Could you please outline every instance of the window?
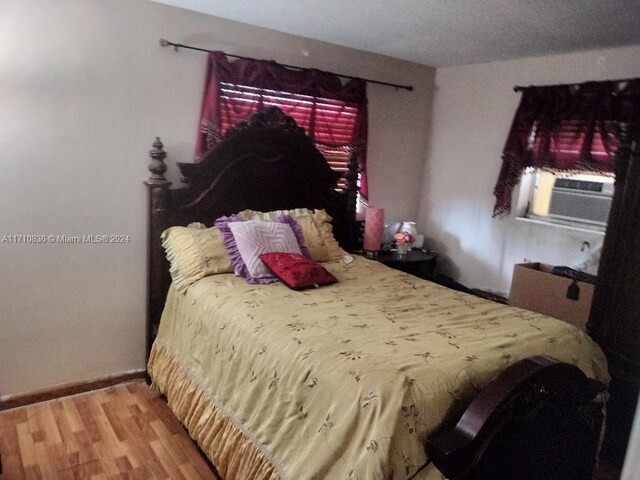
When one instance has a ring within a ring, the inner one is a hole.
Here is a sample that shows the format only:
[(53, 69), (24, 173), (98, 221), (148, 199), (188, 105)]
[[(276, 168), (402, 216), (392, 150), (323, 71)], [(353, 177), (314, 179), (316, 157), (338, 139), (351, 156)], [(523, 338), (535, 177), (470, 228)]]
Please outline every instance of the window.
[[(314, 69), (294, 69), (270, 61), (242, 58), (230, 61), (224, 52), (214, 51), (209, 53), (208, 57), (198, 136), (196, 141), (195, 158), (197, 163), (220, 139), (222, 134), (238, 121), (247, 119), (259, 110), (270, 107), (278, 107), (287, 115), (293, 117), (298, 125), (312, 138), (333, 169), (342, 173), (347, 170), (350, 159), (354, 158), (357, 162), (361, 195), (365, 199), (368, 195), (366, 160), (367, 126), (367, 109), (366, 80), (354, 78), (346, 80), (332, 73)], [(342, 190), (346, 183), (344, 179), (337, 187)]]
[(614, 176), (583, 173), (574, 173), (530, 168), (525, 171), (522, 177), (518, 204), (519, 208), (519, 216), (546, 223), (598, 231), (605, 231), (614, 191)]
[[(494, 216), (506, 213), (511, 209), (512, 190), (519, 182), (524, 171), (528, 168), (540, 169), (553, 172), (578, 172), (588, 174), (594, 173), (610, 175), (615, 171), (615, 160), (618, 140), (616, 136), (618, 125), (637, 115), (635, 87), (628, 82), (605, 81), (571, 85), (536, 86), (515, 89), (523, 92), (520, 104), (513, 120), (502, 155), (503, 163), (494, 191), (496, 202), (494, 206)], [(567, 179), (551, 187), (552, 191), (561, 188), (578, 190), (582, 187), (589, 189), (589, 184), (575, 183)]]
[[(242, 85), (220, 82), (221, 130), (223, 134), (230, 128), (239, 122), (246, 119), (257, 110), (274, 106), (279, 108), (287, 115), (291, 116), (305, 131), (310, 136), (333, 170), (343, 173), (347, 171), (351, 155), (354, 153), (354, 147), (350, 145), (353, 138), (358, 112), (358, 106), (347, 102)], [(347, 181), (342, 177), (338, 183), (338, 190), (344, 190)]]

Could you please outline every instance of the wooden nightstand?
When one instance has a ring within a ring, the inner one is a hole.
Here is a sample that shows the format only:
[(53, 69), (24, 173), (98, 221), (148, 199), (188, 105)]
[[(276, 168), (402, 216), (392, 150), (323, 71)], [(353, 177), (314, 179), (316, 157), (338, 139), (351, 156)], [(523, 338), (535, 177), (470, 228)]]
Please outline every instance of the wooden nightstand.
[(374, 259), (390, 267), (413, 275), (427, 280), (432, 279), (438, 255), (436, 252), (431, 252), (420, 249), (415, 249), (403, 255), (399, 255), (394, 251), (383, 251), (379, 252), (378, 256)]

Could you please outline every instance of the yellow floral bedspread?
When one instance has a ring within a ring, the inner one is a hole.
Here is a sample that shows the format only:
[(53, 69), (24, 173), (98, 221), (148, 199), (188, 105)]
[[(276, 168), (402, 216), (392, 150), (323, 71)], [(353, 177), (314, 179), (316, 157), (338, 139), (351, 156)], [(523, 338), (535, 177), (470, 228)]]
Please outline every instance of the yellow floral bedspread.
[(171, 407), (226, 479), (406, 479), (423, 476), (429, 463), (424, 450), (425, 439), (445, 421), (459, 415), (476, 393), (508, 365), (528, 356), (542, 354), (575, 364), (591, 377), (607, 382), (605, 356), (586, 334), (561, 321), (456, 292), (358, 257), (349, 265), (335, 261), (323, 264), (340, 280), (336, 285), (300, 292), (293, 291), (281, 284), (250, 285), (231, 274), (214, 275), (196, 282), (184, 296), (171, 288), (148, 368), (155, 386), (166, 394)]

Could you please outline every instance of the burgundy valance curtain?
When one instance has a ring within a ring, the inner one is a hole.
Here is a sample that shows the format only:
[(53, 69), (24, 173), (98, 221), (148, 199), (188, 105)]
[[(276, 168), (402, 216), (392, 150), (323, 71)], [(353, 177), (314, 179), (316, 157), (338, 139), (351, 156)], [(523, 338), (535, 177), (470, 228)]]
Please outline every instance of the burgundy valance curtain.
[(617, 146), (616, 129), (620, 122), (637, 122), (640, 118), (640, 79), (622, 82), (614, 81), (592, 82), (576, 85), (535, 86), (524, 88), (521, 101), (513, 121), (503, 152), (503, 163), (494, 191), (495, 198), (494, 216), (510, 211), (512, 191), (519, 181), (524, 169), (529, 167), (565, 171), (587, 171), (603, 173), (613, 173)]
[(361, 193), (366, 198), (367, 194), (366, 167), (367, 113), (366, 81), (362, 80), (350, 80), (343, 84), (338, 76), (313, 69), (303, 70), (292, 70), (273, 61), (245, 59), (230, 61), (224, 52), (215, 51), (208, 55), (204, 94), (201, 109), (200, 127), (196, 145), (196, 162), (222, 138), (227, 129), (256, 112), (272, 106), (279, 107), (285, 114), (294, 118), (322, 151), (341, 151), (355, 154), (360, 171)]

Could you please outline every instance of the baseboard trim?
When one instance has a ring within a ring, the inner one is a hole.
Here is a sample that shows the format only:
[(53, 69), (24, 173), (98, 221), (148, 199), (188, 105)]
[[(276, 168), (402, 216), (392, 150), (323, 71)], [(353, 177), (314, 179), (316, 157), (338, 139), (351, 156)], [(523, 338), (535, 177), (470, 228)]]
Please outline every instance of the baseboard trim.
[(29, 393), (10, 396), (5, 399), (0, 399), (0, 411), (11, 409), (64, 397), (101, 389), (128, 382), (146, 378), (146, 370), (137, 370), (81, 382), (62, 385)]

